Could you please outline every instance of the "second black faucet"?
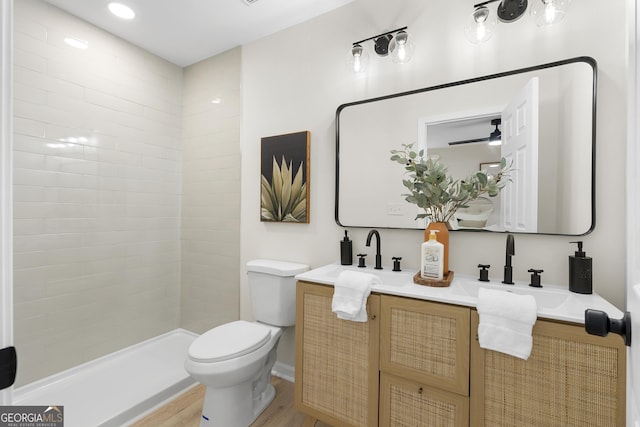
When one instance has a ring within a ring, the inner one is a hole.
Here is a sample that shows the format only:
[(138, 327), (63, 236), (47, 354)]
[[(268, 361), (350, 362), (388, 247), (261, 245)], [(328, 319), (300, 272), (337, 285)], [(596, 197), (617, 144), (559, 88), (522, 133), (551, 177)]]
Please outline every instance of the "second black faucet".
[(366, 245), (368, 248), (371, 244), (371, 240), (372, 236), (376, 235), (376, 250), (375, 265), (375, 269), (382, 269), (381, 260), (382, 259), (381, 255), (381, 251), (380, 247), (381, 247), (380, 235), (378, 231), (374, 229), (368, 233), (368, 235), (366, 241)]
[(508, 234), (506, 244), (506, 259), (504, 269), (504, 279), (501, 283), (514, 285), (513, 279), (513, 275), (512, 258), (515, 254), (515, 244), (513, 235)]

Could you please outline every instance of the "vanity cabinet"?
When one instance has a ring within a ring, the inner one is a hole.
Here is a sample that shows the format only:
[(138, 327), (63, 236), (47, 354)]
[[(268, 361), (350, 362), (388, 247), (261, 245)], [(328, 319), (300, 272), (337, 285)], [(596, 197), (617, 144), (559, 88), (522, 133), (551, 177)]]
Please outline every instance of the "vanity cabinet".
[(469, 346), (470, 308), (399, 297), (383, 295), (381, 299), (380, 362), (381, 379), (380, 406), (380, 426), (429, 426), (433, 425), (468, 426), (469, 418)]
[(297, 286), (295, 397), (296, 409), (308, 415), (308, 427), (318, 420), (335, 427), (413, 426), (558, 427), (621, 427), (625, 426), (626, 384), (626, 348), (619, 336), (598, 337), (587, 334), (582, 325), (539, 319), (534, 324), (532, 353), (527, 361), (503, 353), (481, 349), (477, 337), (479, 318), (476, 309), (449, 304), (389, 295), (371, 294), (367, 302), (368, 322), (362, 323), (340, 320), (330, 311), (334, 287), (300, 281)]
[[(568, 324), (538, 319), (533, 329), (533, 351), (527, 361), (498, 352), (481, 349), (475, 332), (471, 347), (471, 426), (497, 427), (502, 426), (525, 426), (600, 427), (625, 425), (626, 382), (626, 347), (619, 336), (598, 337), (587, 334), (582, 325)], [(475, 309), (472, 313), (472, 330), (477, 332), (478, 315)]]
[(370, 319), (366, 322), (356, 322), (338, 319), (331, 309), (334, 287), (330, 286), (298, 282), (296, 304), (296, 361), (294, 395), (296, 408), (311, 417), (333, 426), (358, 427), (378, 426), (379, 356), (379, 321), (380, 295), (370, 295), (367, 302), (367, 312)]

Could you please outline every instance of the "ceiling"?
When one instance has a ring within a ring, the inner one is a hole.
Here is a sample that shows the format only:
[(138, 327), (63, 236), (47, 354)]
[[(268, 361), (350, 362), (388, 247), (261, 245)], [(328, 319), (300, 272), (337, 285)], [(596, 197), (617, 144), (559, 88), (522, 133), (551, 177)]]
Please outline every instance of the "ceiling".
[(255, 0), (249, 5), (243, 0), (117, 0), (135, 10), (136, 17), (129, 21), (118, 18), (108, 11), (107, 4), (113, 0), (45, 0), (45, 1), (128, 41), (171, 62), (183, 67), (215, 55), (240, 45), (248, 43), (310, 19), (352, 2), (354, 0)]

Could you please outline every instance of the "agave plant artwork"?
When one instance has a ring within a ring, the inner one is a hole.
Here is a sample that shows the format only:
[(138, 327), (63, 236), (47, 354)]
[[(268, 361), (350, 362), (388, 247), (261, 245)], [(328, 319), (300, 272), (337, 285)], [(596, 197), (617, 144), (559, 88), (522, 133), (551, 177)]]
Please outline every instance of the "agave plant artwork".
[(294, 176), (292, 162), (288, 163), (283, 155), (280, 166), (273, 155), (272, 162), (272, 178), (270, 183), (263, 173), (261, 176), (261, 218), (265, 221), (294, 222), (306, 222), (307, 218), (307, 184), (303, 180), (303, 163), (301, 162)]
[(510, 180), (511, 167), (503, 157), (501, 161), (499, 170), (494, 174), (488, 174), (484, 171), (478, 171), (474, 172), (464, 179), (454, 180), (448, 173), (447, 166), (438, 160), (424, 155), (424, 149), (418, 152), (412, 151), (413, 144), (402, 144), (402, 150), (391, 150), (391, 160), (404, 165), (406, 178), (402, 183), (410, 192), (404, 195), (405, 200), (416, 205), (424, 210), (424, 213), (418, 214), (416, 219), (427, 218), (431, 221), (447, 223), (459, 208), (467, 207), (468, 203), (482, 197), (496, 197)]

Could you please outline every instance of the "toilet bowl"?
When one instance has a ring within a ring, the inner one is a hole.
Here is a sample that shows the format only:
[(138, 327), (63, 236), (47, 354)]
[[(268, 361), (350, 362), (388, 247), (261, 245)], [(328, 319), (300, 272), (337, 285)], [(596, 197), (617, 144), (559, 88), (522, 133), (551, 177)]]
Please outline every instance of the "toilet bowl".
[(199, 382), (207, 387), (200, 426), (210, 426), (246, 427), (250, 425), (275, 397), (275, 391), (270, 382), (270, 372), (276, 360), (277, 345), (282, 332), (281, 328), (241, 320), (223, 325), (207, 332), (197, 339), (190, 348), (185, 365), (187, 372)]
[(251, 322), (240, 320), (221, 325), (206, 332), (196, 339), (189, 348), (185, 364), (186, 371), (195, 379), (206, 387), (200, 426), (248, 427), (272, 401), (275, 396), (275, 389), (270, 383), (271, 370), (276, 360), (277, 346), (284, 327), (293, 325), (295, 320), (295, 275), (309, 269), (306, 265), (270, 260), (256, 260), (248, 263), (249, 286), (252, 294), (252, 309), (257, 321)]

